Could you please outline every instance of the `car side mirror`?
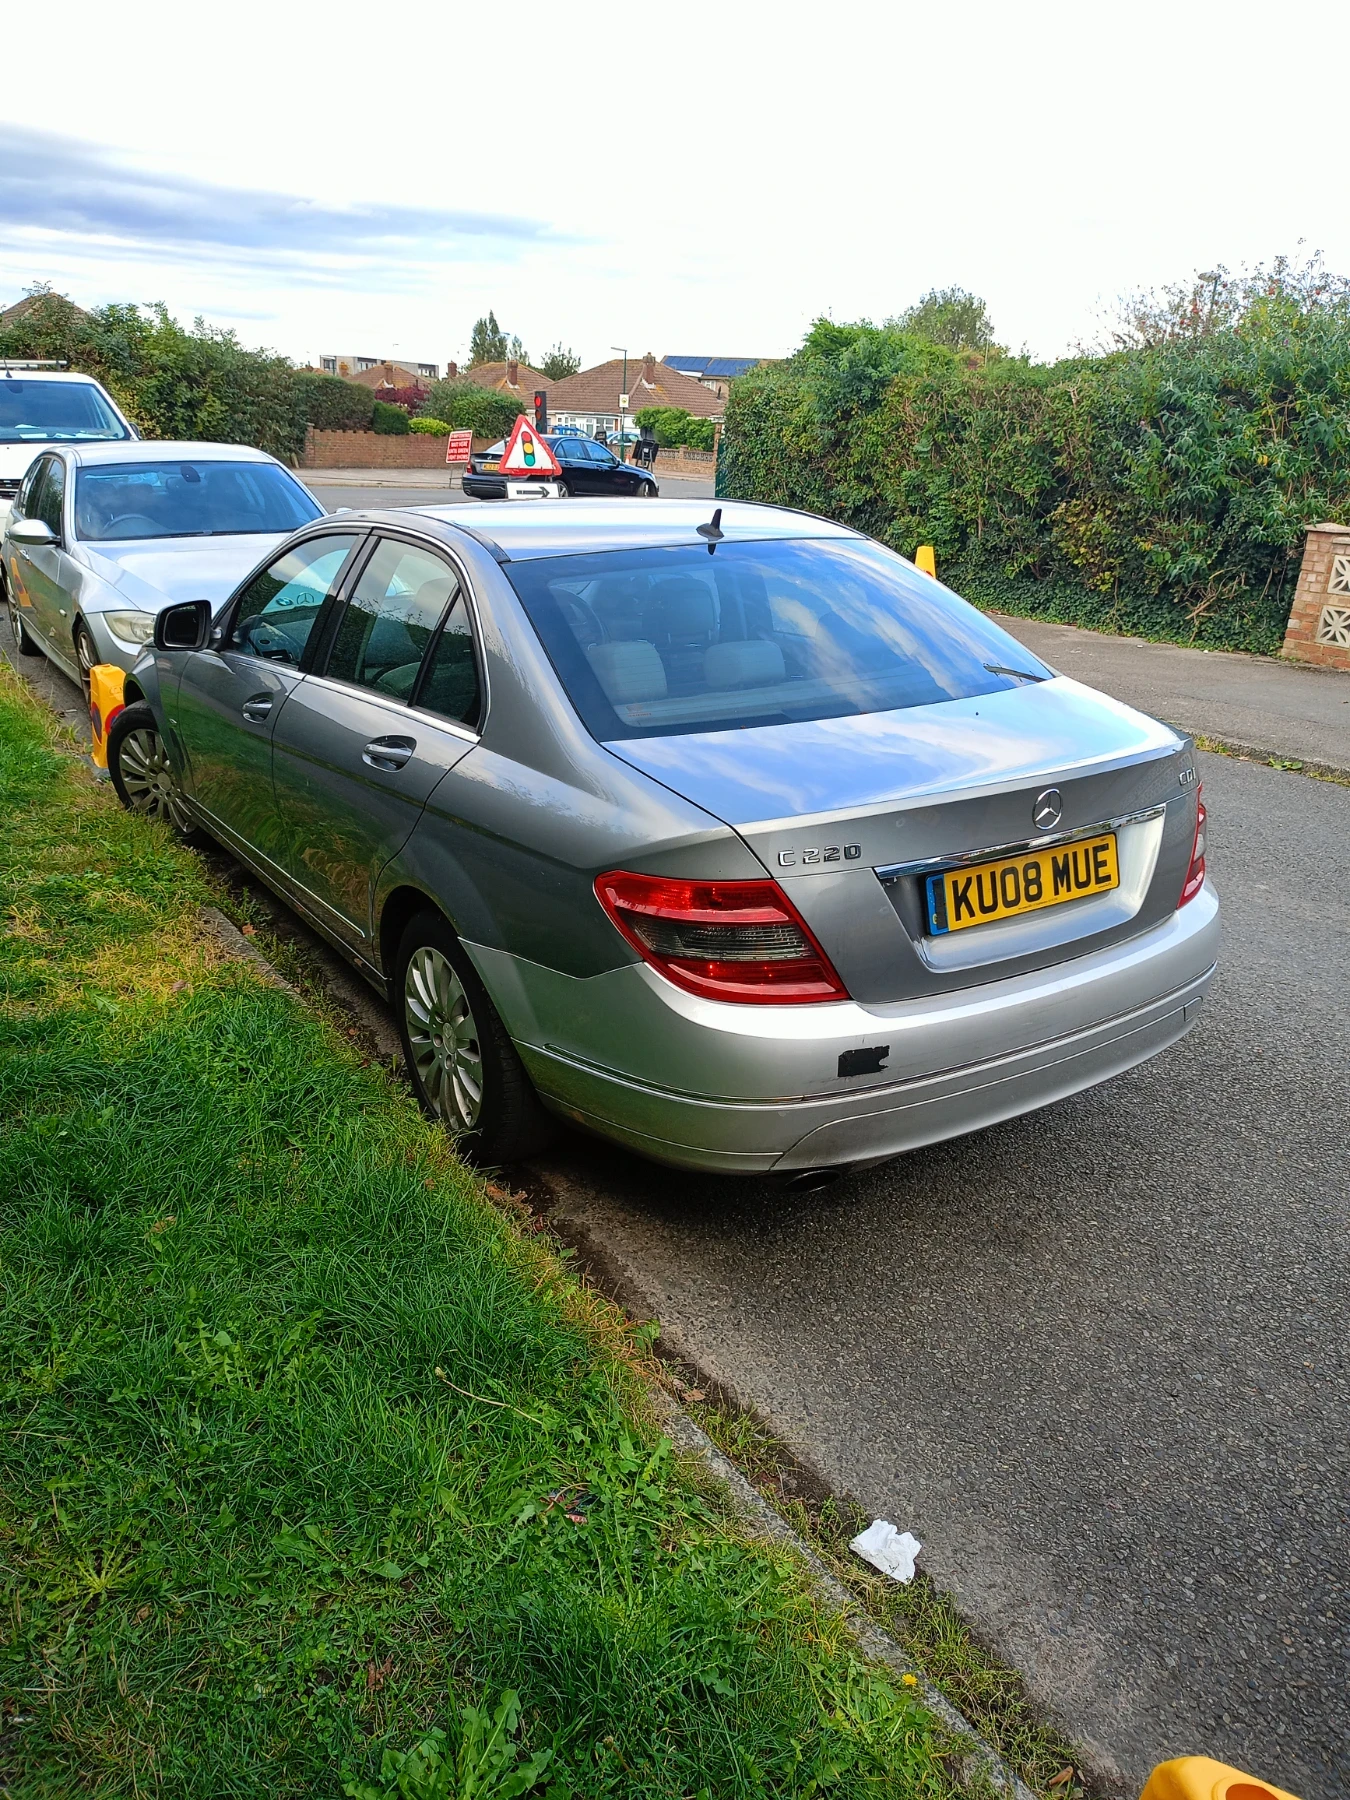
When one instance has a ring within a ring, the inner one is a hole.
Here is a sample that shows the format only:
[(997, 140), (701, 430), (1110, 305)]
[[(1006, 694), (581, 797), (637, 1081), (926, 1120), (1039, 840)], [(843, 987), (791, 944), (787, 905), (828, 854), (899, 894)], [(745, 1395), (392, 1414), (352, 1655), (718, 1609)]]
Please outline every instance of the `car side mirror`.
[(153, 641), (155, 649), (162, 651), (200, 650), (206, 646), (211, 631), (213, 607), (210, 601), (202, 599), (170, 606), (157, 613), (155, 621)]
[(12, 541), (34, 547), (54, 545), (57, 541), (56, 535), (45, 521), (39, 518), (11, 519), (8, 529)]

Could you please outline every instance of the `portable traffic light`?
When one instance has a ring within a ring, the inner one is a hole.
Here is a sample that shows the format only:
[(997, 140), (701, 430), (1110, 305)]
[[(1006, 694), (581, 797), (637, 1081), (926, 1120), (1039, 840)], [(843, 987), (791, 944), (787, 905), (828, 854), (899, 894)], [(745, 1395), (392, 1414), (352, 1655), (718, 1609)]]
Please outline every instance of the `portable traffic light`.
[(536, 431), (542, 434), (548, 431), (547, 396), (547, 391), (536, 391), (533, 396), (534, 422)]

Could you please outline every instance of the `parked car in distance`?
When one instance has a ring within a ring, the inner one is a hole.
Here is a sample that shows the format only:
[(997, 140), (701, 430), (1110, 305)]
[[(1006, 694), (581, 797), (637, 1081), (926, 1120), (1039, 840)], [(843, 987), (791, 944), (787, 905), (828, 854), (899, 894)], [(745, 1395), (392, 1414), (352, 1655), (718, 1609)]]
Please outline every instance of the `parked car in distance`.
[[(632, 497), (657, 498), (660, 490), (649, 472), (627, 464), (605, 446), (587, 437), (549, 433), (543, 438), (563, 470), (560, 478), (554, 478), (563, 497)], [(463, 492), (477, 500), (507, 499), (507, 478), (499, 472), (500, 459), (506, 447), (504, 438), (484, 451), (474, 453), (462, 479)]]
[(201, 601), (162, 612), (110, 734), (110, 773), (124, 804), (224, 842), (333, 941), (394, 1006), (418, 1095), (485, 1162), (510, 1161), (539, 1147), (553, 1113), (675, 1166), (816, 1180), (1043, 1106), (1143, 1062), (1189, 1030), (1216, 968), (1219, 904), (1205, 874), (1204, 820), (1190, 739), (1053, 671), (990, 620), (887, 548), (833, 522), (770, 507), (666, 501), (350, 512), (301, 529), (219, 609)]
[(304, 486), (272, 456), (250, 448), (223, 444), (111, 441), (50, 446), (32, 463), (20, 487), (0, 543), (0, 565), (11, 626), (21, 653), (46, 655), (87, 690), (90, 666), (109, 662), (128, 670), (152, 637), (155, 615), (174, 600), (204, 599), (218, 605), (284, 537), (325, 512)]
[(90, 376), (19, 361), (0, 361), (0, 530), (22, 482), (35, 457), (48, 445), (135, 441), (139, 435), (104, 388)]

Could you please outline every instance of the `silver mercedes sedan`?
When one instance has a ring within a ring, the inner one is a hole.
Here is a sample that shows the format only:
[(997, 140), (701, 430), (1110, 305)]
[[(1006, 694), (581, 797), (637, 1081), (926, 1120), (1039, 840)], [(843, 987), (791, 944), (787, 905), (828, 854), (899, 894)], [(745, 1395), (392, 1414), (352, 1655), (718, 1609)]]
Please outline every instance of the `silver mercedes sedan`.
[(1109, 1078), (1169, 1046), (1191, 1027), (1216, 968), (1219, 904), (1205, 873), (1205, 818), (1190, 740), (1047, 667), (986, 617), (878, 542), (818, 517), (749, 504), (585, 502), (341, 514), (299, 531), (219, 609), (204, 602), (163, 611), (110, 736), (111, 774), (124, 803), (225, 843), (333, 942), (395, 1007), (418, 1095), (481, 1161), (507, 1162), (538, 1149), (555, 1114), (674, 1166), (817, 1179), (1009, 1118)]
[(262, 451), (223, 443), (127, 441), (53, 444), (30, 464), (0, 538), (0, 579), (18, 649), (26, 655), (44, 654), (88, 690), (88, 669), (101, 662), (129, 669), (151, 638), (156, 613), (172, 601), (202, 598), (224, 601), (253, 566), (298, 527), (323, 515), (323, 508), (281, 463)]

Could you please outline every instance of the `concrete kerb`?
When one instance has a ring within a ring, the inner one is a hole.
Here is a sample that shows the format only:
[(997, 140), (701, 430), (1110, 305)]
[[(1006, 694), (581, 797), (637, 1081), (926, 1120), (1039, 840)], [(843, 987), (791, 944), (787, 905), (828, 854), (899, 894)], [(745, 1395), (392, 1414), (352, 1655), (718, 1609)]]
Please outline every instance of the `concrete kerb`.
[[(809, 1571), (811, 1586), (819, 1600), (842, 1616), (863, 1657), (882, 1665), (898, 1678), (912, 1677), (915, 1696), (946, 1729), (969, 1745), (964, 1761), (967, 1780), (982, 1778), (1007, 1800), (1039, 1800), (1032, 1790), (1007, 1766), (995, 1750), (906, 1655), (898, 1644), (867, 1617), (845, 1586), (696, 1423), (665, 1391), (654, 1385), (648, 1390), (655, 1416), (677, 1450), (696, 1457), (729, 1492), (737, 1513), (751, 1535), (770, 1539), (795, 1553)], [(304, 998), (220, 910), (206, 905), (199, 910), (204, 927), (226, 952), (247, 959), (268, 982)]]
[(1306, 774), (1311, 777), (1350, 783), (1350, 768), (1319, 760), (1303, 757), (1294, 757), (1268, 747), (1255, 746), (1209, 732), (1195, 731), (1187, 734), (1193, 736), (1198, 748), (1243, 758), (1277, 767), (1286, 772)]

